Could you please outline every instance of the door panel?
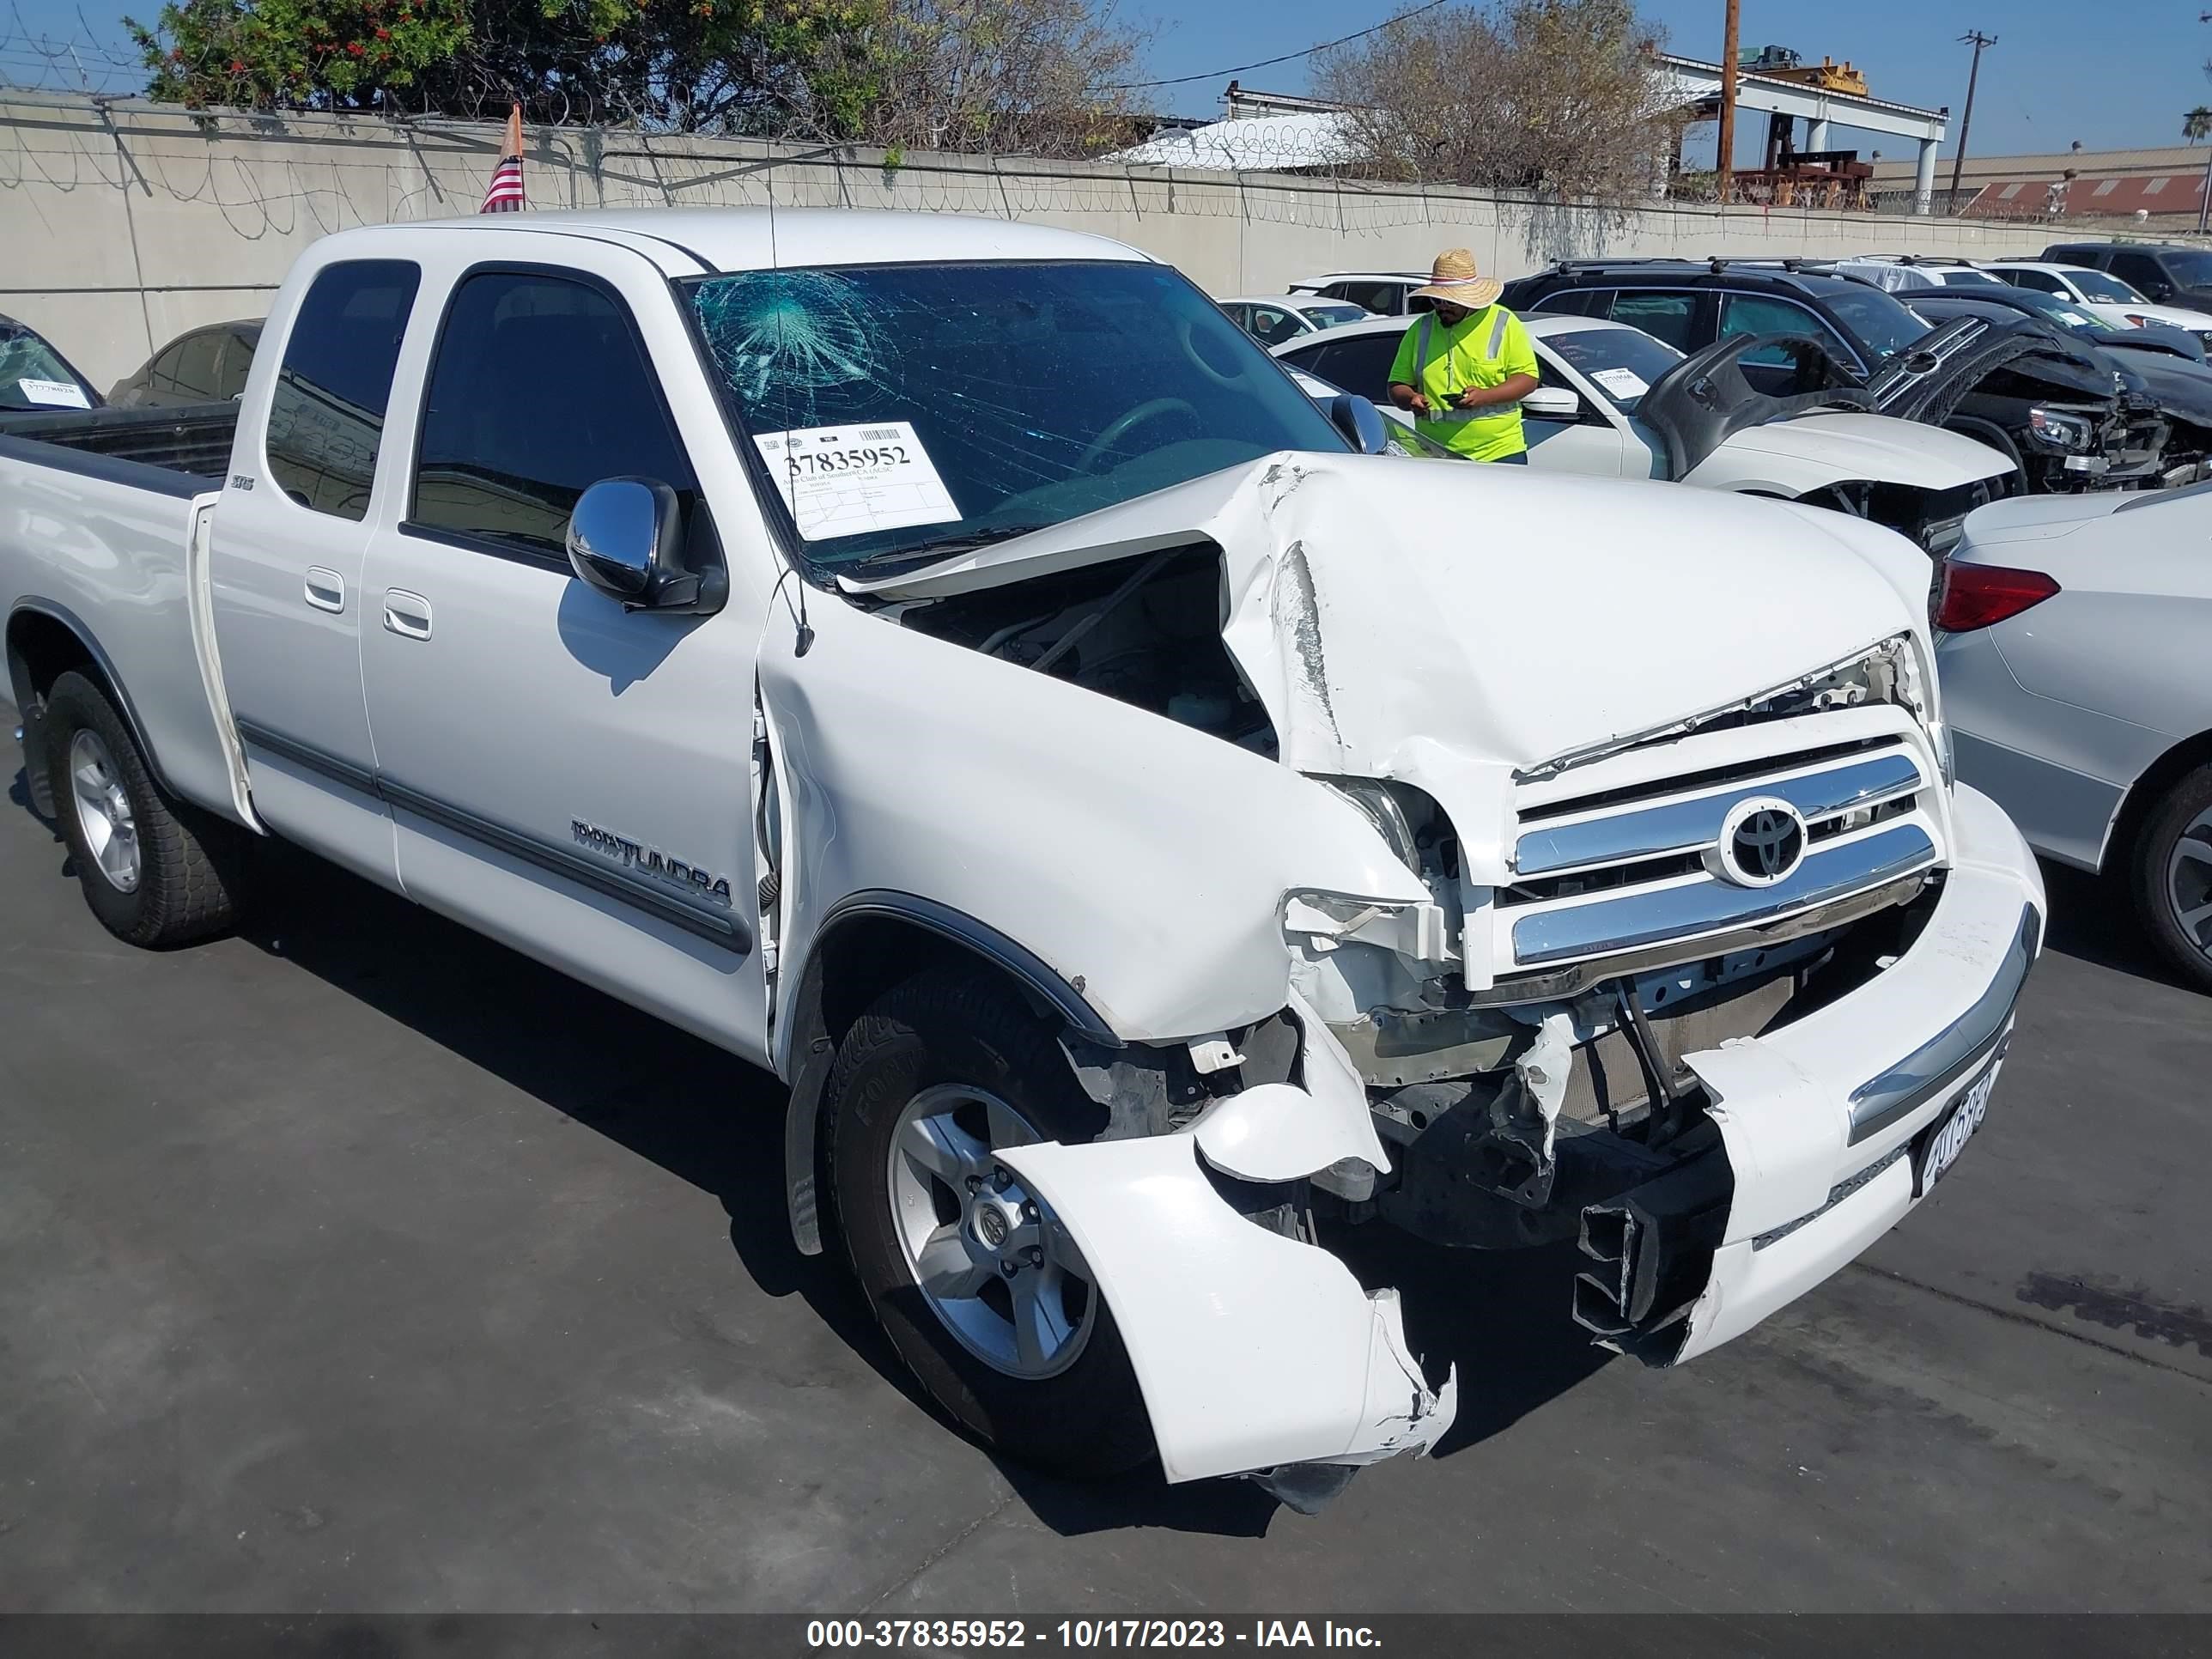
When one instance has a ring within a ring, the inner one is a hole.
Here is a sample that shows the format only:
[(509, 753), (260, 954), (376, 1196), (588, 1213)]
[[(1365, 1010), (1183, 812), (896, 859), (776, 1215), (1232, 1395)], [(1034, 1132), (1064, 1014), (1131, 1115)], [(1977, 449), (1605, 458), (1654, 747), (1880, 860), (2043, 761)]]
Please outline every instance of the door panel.
[(629, 610), (574, 577), (562, 550), (568, 511), (582, 489), (602, 477), (645, 476), (666, 483), (702, 526), (709, 512), (634, 319), (648, 305), (673, 312), (664, 282), (627, 292), (612, 279), (643, 261), (609, 250), (610, 273), (591, 281), (544, 270), (478, 270), (458, 284), (431, 359), (406, 522), (379, 537), (368, 561), (362, 659), (383, 787), (397, 820), (399, 871), (410, 896), (723, 1045), (756, 1054), (765, 1030), (765, 986), (753, 931), (757, 914), (752, 823), (753, 660), (763, 615), (742, 581), (722, 612), (705, 618)]
[[(1571, 392), (1583, 402), (1583, 417), (1576, 422), (1561, 422), (1523, 415), (1523, 429), (1532, 467), (1583, 475), (1613, 477), (1624, 475), (1628, 435), (1615, 425), (1607, 410), (1596, 402), (1594, 390), (1577, 384), (1540, 343), (1536, 349), (1542, 388)], [(1639, 443), (1634, 476), (1645, 477), (1648, 468)]]
[(215, 519), (210, 549), (210, 606), (229, 699), (246, 748), (257, 811), (274, 829), (388, 886), (397, 881), (390, 818), (369, 787), (376, 764), (362, 694), (359, 650), (360, 595), (379, 454), (398, 356), (420, 283), (420, 268), (409, 261), (359, 260), (326, 264), (312, 276), (292, 326), (270, 399), (261, 454), (240, 453)]

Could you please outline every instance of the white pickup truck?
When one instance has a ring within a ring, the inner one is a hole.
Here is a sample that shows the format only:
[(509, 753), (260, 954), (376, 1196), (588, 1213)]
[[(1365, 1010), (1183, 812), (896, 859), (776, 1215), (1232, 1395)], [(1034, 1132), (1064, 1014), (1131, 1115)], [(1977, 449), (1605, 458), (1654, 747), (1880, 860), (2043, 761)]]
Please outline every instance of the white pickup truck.
[(1066, 1471), (1117, 1469), (1155, 1453), (1170, 1481), (1244, 1473), (1307, 1504), (1368, 1462), (1431, 1447), (1453, 1419), (1456, 1387), (1409, 1352), (1395, 1291), (1363, 1288), (1335, 1247), (1363, 1221), (1474, 1248), (1578, 1238), (1588, 1265), (1559, 1316), (1655, 1364), (1722, 1345), (1849, 1261), (1918, 1202), (1982, 1120), (2045, 914), (2038, 870), (2005, 816), (1952, 776), (1925, 617), (1926, 556), (1897, 535), (1841, 514), (1672, 488), (1390, 457), (1364, 402), (1320, 409), (1179, 274), (1117, 244), (1044, 228), (932, 216), (731, 211), (536, 215), (343, 232), (304, 253), (278, 295), (242, 400), (216, 409), (48, 416), (0, 438), (0, 616), (34, 802), (58, 817), (93, 912), (125, 940), (172, 946), (222, 929), (246, 834), (277, 835), (773, 1070), (787, 1082), (789, 1217), (802, 1249), (842, 1248), (902, 1355), (948, 1413), (997, 1449)]

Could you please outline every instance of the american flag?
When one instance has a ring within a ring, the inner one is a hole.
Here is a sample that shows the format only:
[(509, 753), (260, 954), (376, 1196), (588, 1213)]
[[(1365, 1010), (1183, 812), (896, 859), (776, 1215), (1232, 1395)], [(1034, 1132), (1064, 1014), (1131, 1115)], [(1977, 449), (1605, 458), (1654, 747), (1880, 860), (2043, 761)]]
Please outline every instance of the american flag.
[(522, 211), (526, 207), (521, 159), (522, 142), (520, 110), (519, 104), (513, 106), (501, 145), (501, 157), (492, 174), (480, 210), (481, 214)]

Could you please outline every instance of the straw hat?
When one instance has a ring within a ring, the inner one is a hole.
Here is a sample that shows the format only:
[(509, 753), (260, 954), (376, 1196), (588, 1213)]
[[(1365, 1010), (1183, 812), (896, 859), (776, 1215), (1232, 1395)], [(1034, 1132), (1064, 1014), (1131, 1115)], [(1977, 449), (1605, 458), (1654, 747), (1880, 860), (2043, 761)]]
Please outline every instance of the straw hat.
[(1462, 248), (1448, 250), (1437, 255), (1433, 263), (1431, 283), (1414, 290), (1409, 298), (1425, 298), (1461, 306), (1471, 310), (1480, 310), (1496, 302), (1503, 290), (1501, 280), (1480, 276), (1472, 252)]

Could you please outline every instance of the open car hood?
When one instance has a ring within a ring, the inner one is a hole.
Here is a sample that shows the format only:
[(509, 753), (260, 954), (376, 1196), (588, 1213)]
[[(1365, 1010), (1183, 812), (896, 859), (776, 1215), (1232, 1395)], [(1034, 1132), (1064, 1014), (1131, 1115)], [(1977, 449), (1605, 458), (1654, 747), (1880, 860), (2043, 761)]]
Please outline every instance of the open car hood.
[(1835, 481), (1863, 480), (1942, 491), (2010, 473), (2013, 461), (1990, 447), (1960, 433), (1862, 411), (1822, 409), (1787, 420), (1755, 426), (1731, 434), (1717, 449), (1708, 465), (1722, 465), (1736, 455), (1784, 456), (1831, 471)]
[[(1925, 582), (1925, 560), (1899, 538), (1896, 569), (1811, 516), (1719, 493), (1395, 458), (1284, 452), (898, 577), (843, 583), (848, 592), (924, 601), (1170, 548), (1211, 542), (1224, 556), (1223, 639), (1274, 724), (1283, 762), (1308, 773), (1404, 778), (1445, 804), (1498, 808), (1497, 776), (1753, 698), (1915, 625), (1907, 591)], [(1484, 788), (1471, 787), (1469, 768), (1489, 775)]]

